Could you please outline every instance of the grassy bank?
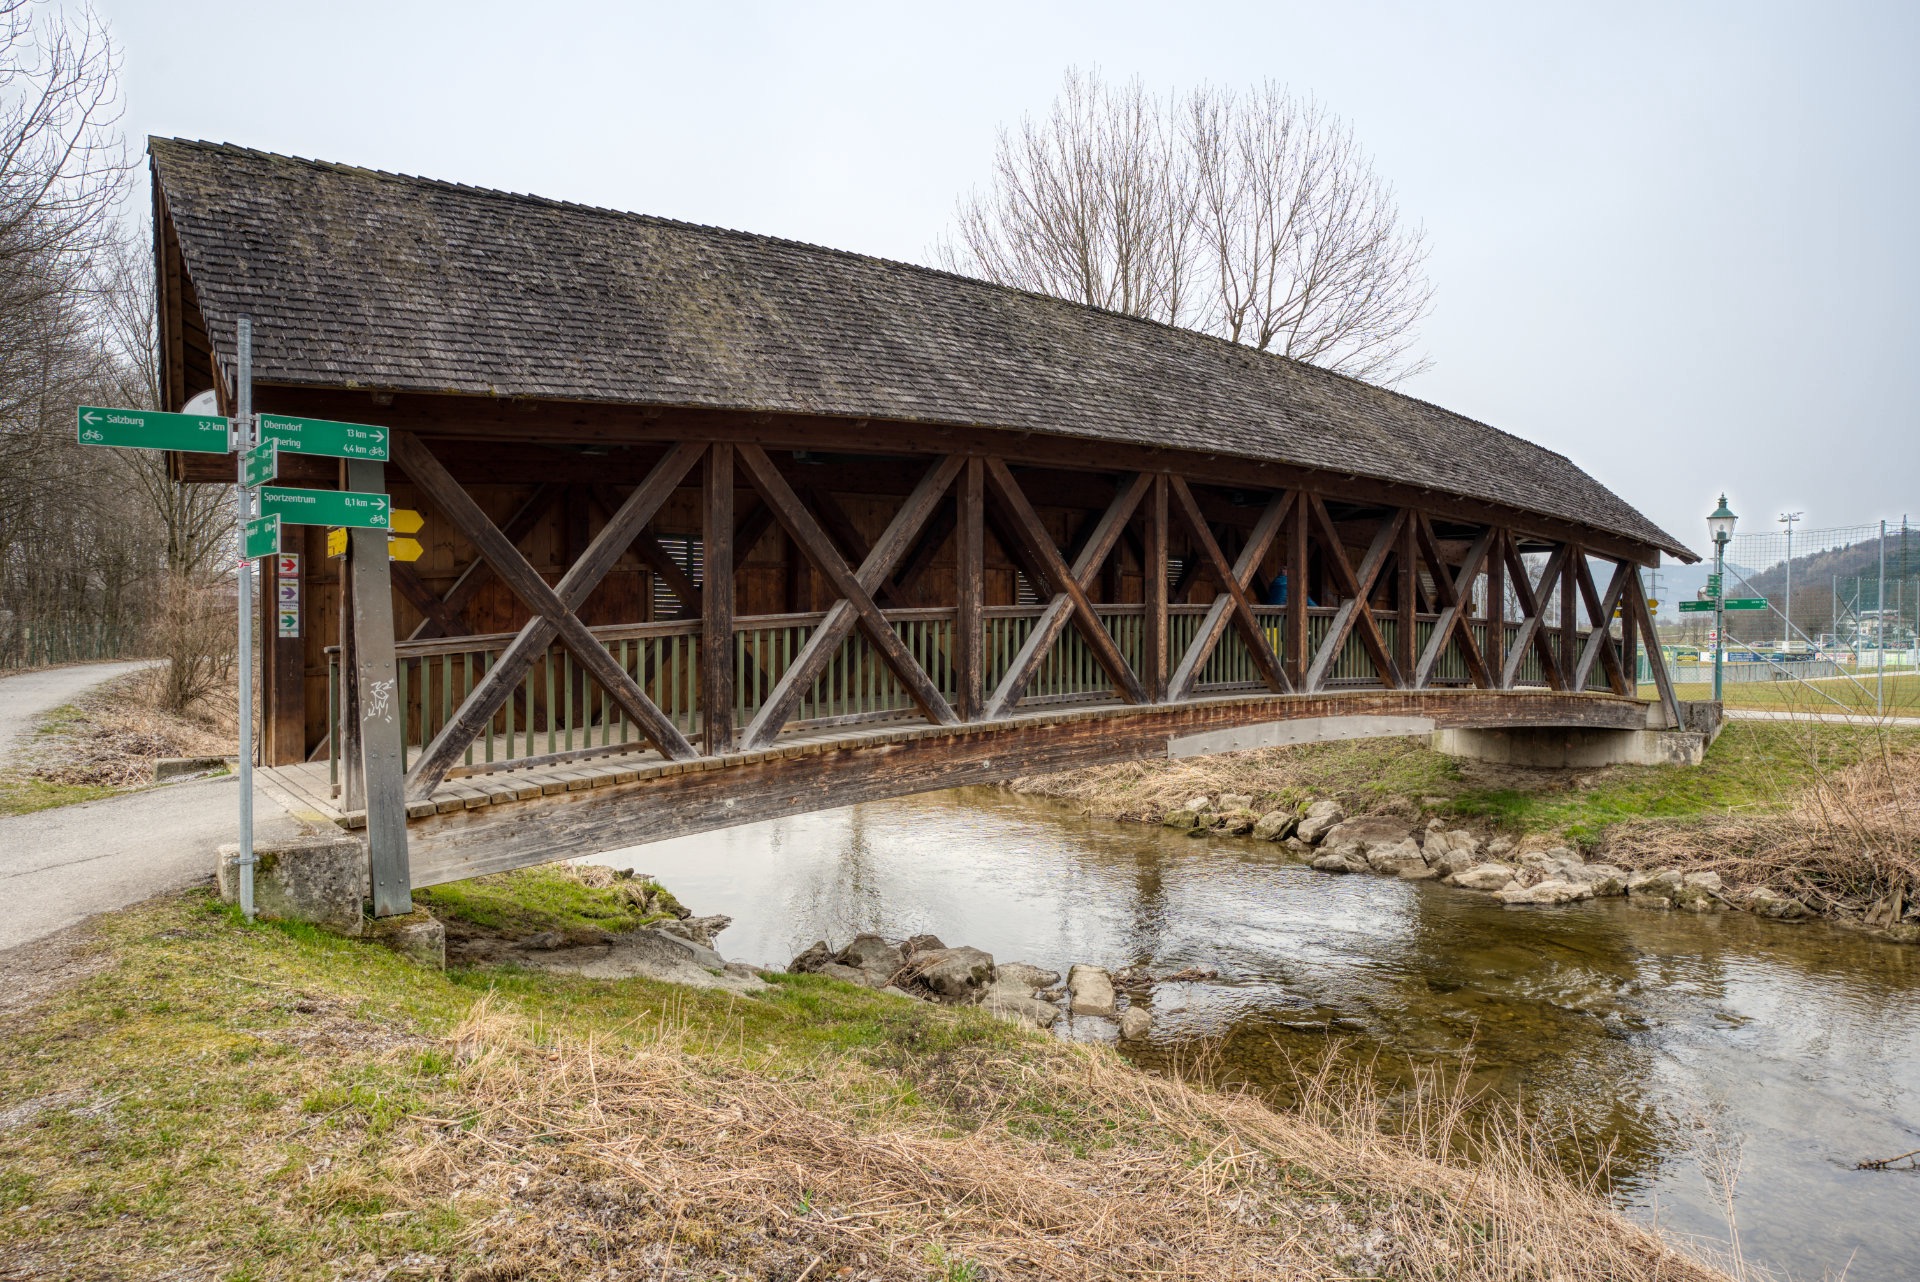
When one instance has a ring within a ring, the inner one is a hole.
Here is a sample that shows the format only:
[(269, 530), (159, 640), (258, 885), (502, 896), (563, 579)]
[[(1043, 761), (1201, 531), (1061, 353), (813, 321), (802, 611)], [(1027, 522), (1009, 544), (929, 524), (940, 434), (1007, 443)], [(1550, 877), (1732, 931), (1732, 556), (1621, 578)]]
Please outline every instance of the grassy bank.
[[(777, 976), (750, 999), (637, 980), (598, 981), (504, 969), (430, 973), (372, 946), (293, 928), (245, 924), (202, 897), (187, 895), (103, 920), (96, 972), (0, 1025), (0, 1271), (10, 1277), (759, 1278), (991, 1279), (1086, 1278), (1706, 1279), (1720, 1277), (1619, 1218), (1512, 1137), (1485, 1139), (1473, 1167), (1428, 1155), (1459, 1151), (1460, 1110), (1438, 1098), (1412, 1136), (1385, 1136), (1363, 1093), (1330, 1088), (1297, 1114), (1136, 1072), (1105, 1048), (1069, 1045), (968, 1010), (945, 1010), (807, 976)], [(492, 885), (486, 912), (514, 912), (523, 926), (602, 920), (620, 910), (544, 884), (540, 874)]]
[(1229, 792), (1254, 796), (1256, 810), (1303, 805), (1318, 797), (1334, 797), (1351, 814), (1399, 814), (1416, 823), (1432, 818), (1541, 845), (1568, 843), (1591, 856), (1636, 867), (1663, 866), (1719, 871), (1735, 886), (1767, 885), (1831, 916), (1864, 917), (1875, 904), (1920, 886), (1920, 730), (1818, 722), (1730, 722), (1698, 767), (1615, 767), (1593, 770), (1533, 770), (1460, 761), (1434, 752), (1418, 738), (1319, 744), (1178, 761), (1146, 761), (1017, 780), (1016, 790), (1068, 800), (1090, 815), (1155, 822), (1193, 796)]

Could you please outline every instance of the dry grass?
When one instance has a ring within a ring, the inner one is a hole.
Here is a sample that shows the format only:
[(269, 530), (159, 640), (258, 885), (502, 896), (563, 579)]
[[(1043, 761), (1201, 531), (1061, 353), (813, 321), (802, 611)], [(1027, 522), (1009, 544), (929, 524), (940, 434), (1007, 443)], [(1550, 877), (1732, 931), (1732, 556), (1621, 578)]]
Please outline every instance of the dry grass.
[[(900, 1089), (850, 1058), (828, 1060), (786, 1077), (768, 1077), (689, 1050), (669, 1024), (650, 1040), (625, 1046), (555, 1035), (490, 1002), (480, 1003), (455, 1037), (477, 1117), (409, 1158), (405, 1181), (427, 1198), (466, 1188), (505, 1203), (467, 1241), (487, 1262), (466, 1278), (709, 1277), (927, 1279), (1248, 1279), (1374, 1277), (1404, 1279), (1708, 1279), (1723, 1276), (1677, 1254), (1520, 1144), (1492, 1144), (1472, 1166), (1435, 1160), (1381, 1131), (1377, 1097), (1325, 1077), (1311, 1116), (1277, 1114), (1252, 1098), (1217, 1095), (1132, 1070), (1105, 1049), (1041, 1044), (942, 1056), (904, 1069), (916, 1096), (941, 1108), (890, 1108)], [(1447, 1152), (1465, 1107), (1458, 1099), (1431, 1110), (1422, 1143)]]
[(167, 679), (164, 668), (152, 668), (110, 681), (48, 716), (30, 748), (31, 776), (45, 783), (67, 786), (121, 788), (151, 783), (154, 762), (161, 757), (230, 756), (237, 742), (237, 694), (230, 689), (207, 694), (181, 715), (166, 711)]
[(1636, 867), (1670, 866), (1717, 871), (1735, 887), (1763, 886), (1798, 899), (1817, 912), (1844, 917), (1863, 917), (1872, 906), (1897, 895), (1911, 900), (1920, 889), (1920, 748), (1883, 730), (1874, 735), (1873, 752), (1837, 769), (1822, 764), (1812, 736), (1808, 735), (1801, 791), (1790, 807), (1779, 813), (1718, 817), (1683, 823), (1660, 821), (1622, 825), (1611, 832), (1606, 847), (1609, 857)]

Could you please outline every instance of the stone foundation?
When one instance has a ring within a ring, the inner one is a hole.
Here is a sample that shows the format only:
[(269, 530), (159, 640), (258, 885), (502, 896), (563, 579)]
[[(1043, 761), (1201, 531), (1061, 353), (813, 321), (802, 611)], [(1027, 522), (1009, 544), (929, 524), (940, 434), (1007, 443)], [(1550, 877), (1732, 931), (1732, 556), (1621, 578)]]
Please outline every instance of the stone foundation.
[[(256, 914), (263, 918), (309, 922), (348, 936), (360, 936), (364, 931), (368, 868), (365, 845), (356, 837), (322, 835), (258, 844), (255, 851), (254, 900)], [(239, 847), (230, 843), (219, 848), (216, 878), (218, 891), (224, 902), (239, 902)]]

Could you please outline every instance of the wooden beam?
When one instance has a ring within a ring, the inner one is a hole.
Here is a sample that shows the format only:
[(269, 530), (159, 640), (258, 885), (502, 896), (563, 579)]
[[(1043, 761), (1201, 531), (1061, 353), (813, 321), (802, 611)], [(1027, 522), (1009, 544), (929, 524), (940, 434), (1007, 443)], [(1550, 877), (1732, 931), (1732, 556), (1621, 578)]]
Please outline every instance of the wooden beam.
[(1579, 611), (1576, 563), (1584, 564), (1585, 552), (1578, 544), (1569, 544), (1569, 556), (1562, 568), (1559, 583), (1558, 667), (1563, 676), (1571, 673), (1577, 660), (1578, 648), (1577, 624)]
[(701, 711), (706, 753), (716, 756), (732, 749), (734, 737), (734, 617), (735, 595), (733, 444), (720, 442), (708, 448), (703, 480), (704, 581), (701, 644)]
[(1170, 483), (1168, 473), (1153, 473), (1151, 490), (1145, 500), (1145, 532), (1141, 550), (1144, 613), (1142, 686), (1150, 702), (1165, 702), (1168, 693), (1169, 655), (1168, 503)]
[[(1506, 545), (1509, 567), (1513, 575), (1514, 589), (1522, 610), (1521, 626), (1512, 650), (1503, 666), (1501, 684), (1502, 689), (1512, 689), (1528, 648), (1533, 648), (1540, 656), (1543, 674), (1550, 688), (1558, 690), (1565, 687), (1553, 644), (1544, 625), (1543, 600), (1537, 595), (1525, 565), (1510, 540)], [(1541, 588), (1549, 590), (1561, 576), (1570, 547), (1563, 544), (1551, 553), (1540, 580)]]
[[(984, 464), (978, 456), (967, 456), (956, 487), (954, 504), (956, 611), (953, 656), (960, 716), (969, 721), (981, 718), (985, 710), (984, 529)], [(922, 538), (920, 546), (926, 546), (928, 539)]]
[(1304, 687), (1310, 659), (1310, 636), (1309, 593), (1311, 539), (1309, 504), (1301, 500), (1294, 505), (1288, 531), (1288, 602), (1284, 625), (1285, 669), (1296, 690)]
[[(492, 571), (486, 559), (476, 552), (474, 559), (464, 568), (441, 600), (442, 607), (460, 624), (458, 632), (443, 632), (436, 615), (424, 618), (407, 639), (412, 640), (428, 639), (441, 635), (463, 635), (472, 631), (463, 618), (463, 610), (483, 586)], [(537, 486), (501, 529), (505, 538), (516, 547), (560, 497), (560, 487), (549, 482)]]
[(1630, 572), (1624, 594), (1626, 608), (1643, 636), (1648, 638), (1647, 650), (1648, 660), (1669, 729), (1678, 728), (1681, 724), (1677, 700), (1666, 667), (1663, 654), (1657, 642), (1657, 631), (1647, 605), (1638, 574)]
[(1456, 572), (1443, 563), (1427, 516), (1419, 513), (1415, 522), (1422, 552), (1428, 563), (1442, 607), (1440, 616), (1416, 667), (1412, 685), (1419, 689), (1427, 689), (1431, 675), (1451, 638), (1457, 635), (1470, 677), (1479, 688), (1491, 688), (1493, 681), (1469, 625), (1472, 587), (1499, 534), (1493, 527), (1486, 527), (1472, 545)]
[[(864, 562), (871, 551), (868, 542), (831, 492), (820, 486), (806, 486), (802, 492), (809, 507), (847, 563), (856, 565)], [(889, 575), (874, 591), (875, 598), (892, 608), (904, 608), (910, 604)]]
[(472, 544), (534, 614), (416, 762), (409, 777), (408, 794), (425, 800), (513, 691), (535, 660), (545, 653), (556, 636), (665, 757), (686, 760), (696, 755), (691, 745), (577, 617), (576, 610), (700, 458), (703, 448), (684, 444), (671, 448), (556, 586), (551, 588), (416, 437), (399, 431), (391, 435), (392, 453), (413, 481)]
[(1273, 493), (1235, 563), (1230, 565), (1201, 514), (1186, 480), (1172, 475), (1169, 482), (1173, 501), (1195, 538), (1204, 564), (1221, 589), (1169, 681), (1169, 698), (1175, 701), (1187, 699), (1230, 620), (1241, 633), (1243, 642), (1269, 688), (1281, 694), (1295, 690), (1254, 611), (1243, 586), (1266, 555), (1286, 517), (1300, 499), (1296, 492)]
[[(1627, 576), (1635, 572), (1628, 562), (1617, 562), (1604, 596), (1597, 592), (1584, 554), (1575, 560), (1576, 579), (1590, 617), (1594, 624), (1573, 668), (1568, 687), (1577, 693), (1586, 689), (1596, 657), (1604, 659), (1611, 685), (1617, 694), (1633, 694), (1630, 683), (1622, 677), (1623, 665), (1621, 658), (1615, 655), (1610, 632), (1612, 616), (1619, 607)], [(1622, 619), (1628, 631), (1632, 626), (1630, 620)]]
[(874, 546), (857, 573), (849, 568), (821, 527), (759, 445), (743, 445), (738, 452), (749, 478), (789, 535), (840, 595), (745, 731), (742, 745), (753, 750), (773, 742), (794, 706), (857, 623), (930, 722), (954, 725), (959, 718), (874, 603), (871, 593), (895, 567), (965, 463), (955, 454), (935, 462)]
[(410, 564), (403, 562), (391, 562), (391, 574), (393, 583), (409, 603), (424, 616), (422, 624), (416, 627), (415, 634), (431, 622), (437, 635), (454, 636), (463, 635), (471, 630), (461, 615), (447, 606), (445, 602), (418, 574)]
[(1400, 537), (1395, 553), (1396, 580), (1395, 595), (1397, 610), (1394, 654), (1396, 664), (1403, 675), (1414, 673), (1418, 658), (1417, 635), (1418, 590), (1416, 522), (1409, 517), (1400, 522)]
[(1357, 629), (1378, 675), (1390, 689), (1406, 684), (1386, 648), (1368, 600), (1400, 522), (1406, 519), (1406, 510), (1397, 510), (1392, 518), (1380, 527), (1357, 575), (1322, 499), (1317, 495), (1305, 495), (1319, 529), (1323, 563), (1334, 576), (1345, 599), (1313, 661), (1304, 689), (1316, 691), (1338, 654), (1349, 630)]
[(1068, 566), (1005, 463), (995, 457), (986, 459), (987, 477), (1015, 525), (1015, 534), (1037, 563), (1054, 595), (1020, 651), (988, 701), (987, 716), (993, 719), (1007, 714), (1025, 693), (1026, 686), (1063, 626), (1070, 620), (1117, 689), (1130, 703), (1146, 703), (1146, 694), (1085, 594), (1085, 586), (1097, 572), (1151, 482), (1147, 474), (1135, 474), (1122, 485), (1073, 567)]
[[(353, 578), (356, 665), (351, 673), (342, 675), (356, 687), (360, 720), (359, 738), (364, 767), (369, 870), (374, 916), (381, 917), (412, 912), (403, 752), (407, 712), (399, 697), (386, 529), (351, 529), (348, 550), (355, 563)], [(353, 460), (346, 462), (346, 481), (354, 491), (387, 493), (384, 462)]]
[(1357, 627), (1383, 684), (1395, 689), (1405, 684), (1404, 677), (1387, 651), (1372, 612), (1371, 594), (1408, 514), (1400, 509), (1379, 526), (1357, 572), (1352, 568), (1322, 503), (1314, 496), (1314, 512), (1323, 529), (1322, 549), (1328, 565), (1339, 581), (1346, 599), (1342, 602), (1314, 658), (1304, 686), (1309, 693), (1321, 690), (1349, 635)]

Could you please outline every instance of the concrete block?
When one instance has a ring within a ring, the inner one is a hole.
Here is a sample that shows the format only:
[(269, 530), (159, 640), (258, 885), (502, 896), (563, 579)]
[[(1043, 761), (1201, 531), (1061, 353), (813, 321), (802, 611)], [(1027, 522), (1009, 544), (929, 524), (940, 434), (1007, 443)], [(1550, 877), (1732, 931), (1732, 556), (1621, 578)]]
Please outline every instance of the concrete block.
[[(346, 935), (360, 936), (364, 928), (364, 904), (368, 891), (368, 867), (365, 846), (359, 839), (346, 835), (302, 837), (256, 844), (254, 899), (257, 914), (263, 918), (309, 922)], [(239, 846), (230, 843), (219, 848), (216, 876), (219, 895), (227, 902), (239, 902)]]
[(1541, 768), (1590, 769), (1615, 765), (1700, 765), (1709, 741), (1706, 734), (1691, 730), (1624, 730), (1524, 727), (1505, 729), (1446, 729), (1435, 731), (1430, 742), (1434, 751), (1455, 757), (1508, 765)]
[(227, 768), (226, 759), (221, 757), (187, 757), (183, 758), (160, 758), (155, 760), (153, 768), (153, 781), (159, 783), (199, 776)]
[(366, 926), (366, 937), (391, 949), (428, 968), (445, 970), (446, 927), (425, 910), (417, 908), (408, 914), (368, 919)]

